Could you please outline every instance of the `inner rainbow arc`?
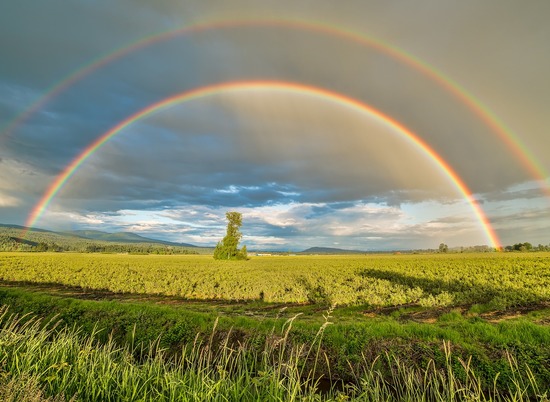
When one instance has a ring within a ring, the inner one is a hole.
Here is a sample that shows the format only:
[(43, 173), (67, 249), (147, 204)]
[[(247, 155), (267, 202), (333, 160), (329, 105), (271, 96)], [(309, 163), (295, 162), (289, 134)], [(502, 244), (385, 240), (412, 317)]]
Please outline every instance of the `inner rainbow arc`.
[(471, 207), (492, 247), (500, 249), (501, 243), (489, 220), (470, 190), (453, 168), (421, 138), (399, 122), (369, 105), (348, 96), (322, 88), (297, 83), (282, 81), (229, 81), (205, 86), (182, 92), (150, 105), (128, 117), (103, 134), (90, 144), (65, 167), (49, 186), (29, 215), (25, 226), (29, 228), (33, 227), (53, 199), (70, 178), (85, 161), (104, 144), (126, 127), (164, 108), (177, 104), (221, 93), (239, 90), (283, 90), (297, 93), (308, 94), (343, 105), (375, 117), (408, 139), (434, 162), (438, 165), (460, 192)]

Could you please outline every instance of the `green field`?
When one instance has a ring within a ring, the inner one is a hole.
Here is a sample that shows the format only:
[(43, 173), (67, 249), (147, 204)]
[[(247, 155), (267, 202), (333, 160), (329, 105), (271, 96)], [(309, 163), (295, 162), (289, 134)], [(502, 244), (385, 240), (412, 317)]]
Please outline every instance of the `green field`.
[[(189, 400), (202, 400), (193, 391), (211, 400), (260, 400), (299, 400), (303, 398), (377, 400), (376, 395), (392, 400), (543, 400), (550, 383), (550, 253), (521, 253), (253, 257), (248, 261), (214, 261), (211, 256), (178, 256), (56, 253), (0, 253), (0, 302), (9, 307), (9, 312), (59, 320), (60, 324), (44, 336), (42, 325), (20, 325), (30, 319), (3, 318), (1, 325), (0, 342), (7, 388), (28, 375), (45, 398), (62, 394), (68, 399), (77, 394), (84, 400), (106, 400), (106, 390), (94, 393), (70, 382), (74, 375), (87, 376), (78, 351), (91, 342), (99, 348), (113, 347), (102, 359), (113, 358), (105, 372), (109, 392), (124, 401), (131, 390), (131, 372), (140, 378), (148, 400), (169, 400), (175, 391)], [(57, 350), (48, 368), (33, 361), (27, 350), (11, 345), (16, 338), (32, 343), (37, 352), (43, 347)], [(51, 378), (51, 366), (64, 363), (74, 371)], [(158, 380), (174, 375), (181, 387)], [(199, 343), (198, 356), (181, 352)], [(178, 368), (185, 357), (193, 375)], [(148, 364), (155, 365), (155, 381), (142, 371), (153, 370)], [(60, 328), (80, 328), (78, 333), (68, 333)], [(130, 388), (116, 391), (121, 383)], [(70, 343), (71, 352), (62, 349)], [(437, 396), (443, 387), (447, 394)], [(220, 376), (219, 365), (226, 377)]]
[(104, 289), (116, 292), (167, 295), (190, 299), (240, 301), (260, 300), (270, 303), (312, 303), (341, 306), (359, 305), (380, 306), (395, 306), (411, 304), (427, 307), (455, 306), (489, 303), (496, 308), (526, 305), (550, 300), (550, 253), (505, 253), (429, 255), (303, 256), (271, 257), (256, 257), (248, 261), (217, 261), (208, 256), (172, 256), (50, 253), (42, 254), (5, 253), (0, 256), (0, 279), (8, 281), (23, 281), (61, 284), (91, 289)]

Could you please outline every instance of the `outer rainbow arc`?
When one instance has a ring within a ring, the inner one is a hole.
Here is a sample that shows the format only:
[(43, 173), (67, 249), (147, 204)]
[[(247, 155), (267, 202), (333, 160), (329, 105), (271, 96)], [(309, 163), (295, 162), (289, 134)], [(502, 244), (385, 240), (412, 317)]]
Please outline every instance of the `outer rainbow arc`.
[(17, 126), (26, 120), (49, 100), (92, 72), (117, 59), (132, 52), (156, 43), (189, 33), (211, 30), (233, 28), (247, 26), (279, 26), (300, 30), (307, 30), (335, 36), (373, 48), (415, 69), (439, 84), (462, 102), (490, 128), (506, 145), (535, 179), (539, 181), (540, 188), (550, 198), (550, 186), (546, 184), (549, 175), (534, 155), (524, 146), (520, 140), (489, 108), (458, 84), (434, 67), (399, 48), (385, 43), (380, 40), (347, 30), (325, 24), (301, 20), (271, 19), (259, 18), (261, 19), (222, 20), (200, 23), (175, 30), (156, 34), (114, 51), (80, 69), (52, 88), (49, 92), (34, 103), (25, 111), (13, 120), (4, 131), (4, 135), (8, 135)]
[(376, 117), (405, 137), (418, 147), (440, 167), (463, 195), (472, 208), (492, 246), (499, 249), (501, 244), (488, 219), (469, 189), (452, 167), (425, 142), (402, 124), (372, 107), (353, 98), (325, 89), (297, 83), (276, 81), (230, 81), (202, 87), (180, 93), (148, 106), (120, 122), (93, 142), (66, 167), (55, 179), (32, 210), (26, 222), (26, 227), (30, 228), (36, 223), (53, 198), (76, 171), (81, 164), (105, 143), (123, 129), (133, 123), (166, 107), (215, 94), (238, 90), (258, 89), (267, 90), (283, 90), (300, 93), (309, 94), (333, 101)]

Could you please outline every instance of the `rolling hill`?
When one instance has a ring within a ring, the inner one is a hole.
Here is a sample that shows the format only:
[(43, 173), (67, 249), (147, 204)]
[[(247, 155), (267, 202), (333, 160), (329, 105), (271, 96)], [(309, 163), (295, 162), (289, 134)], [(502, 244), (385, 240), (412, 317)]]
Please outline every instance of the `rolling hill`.
[(367, 253), (365, 251), (353, 250), (349, 250), (336, 248), (324, 247), (312, 247), (297, 253), (300, 254), (363, 254)]
[(79, 230), (63, 232), (58, 232), (37, 228), (28, 228), (18, 225), (0, 224), (0, 251), (13, 251), (17, 250), (36, 251), (76, 251), (83, 252), (97, 251), (120, 252), (164, 252), (168, 251), (207, 254), (212, 252), (213, 248), (197, 246), (185, 243), (177, 243), (144, 237), (134, 233), (126, 232), (111, 233), (94, 230)]
[(89, 239), (111, 242), (134, 243), (150, 243), (161, 244), (170, 246), (185, 247), (198, 247), (194, 245), (186, 243), (178, 243), (172, 242), (149, 238), (130, 232), (119, 232), (111, 233), (94, 230), (76, 230), (74, 231), (64, 232), (70, 235), (76, 236)]

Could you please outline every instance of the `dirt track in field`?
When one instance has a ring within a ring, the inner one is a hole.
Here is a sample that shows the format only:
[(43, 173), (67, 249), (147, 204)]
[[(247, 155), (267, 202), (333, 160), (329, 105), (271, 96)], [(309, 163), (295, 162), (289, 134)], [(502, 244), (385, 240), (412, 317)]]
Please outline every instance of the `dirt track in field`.
[[(87, 289), (76, 286), (69, 286), (52, 283), (14, 282), (0, 280), (0, 287), (18, 289), (55, 296), (95, 301), (109, 301), (143, 303), (150, 303), (184, 307), (198, 311), (215, 311), (229, 315), (242, 315), (252, 317), (278, 316), (284, 309), (284, 316), (293, 315), (299, 312), (306, 315), (313, 314), (320, 316), (328, 308), (319, 306), (296, 303), (263, 303), (256, 300), (241, 301), (196, 299), (188, 299), (178, 296), (151, 294), (119, 293), (104, 289)], [(412, 304), (401, 306), (370, 308), (357, 313), (355, 318), (350, 316), (347, 320), (354, 319), (395, 316), (397, 320), (404, 322), (409, 321), (429, 324), (436, 323), (443, 314), (455, 312), (467, 317), (477, 317), (489, 322), (496, 323), (507, 320), (523, 317), (530, 313), (543, 310), (550, 310), (550, 301), (523, 306), (517, 306), (502, 310), (491, 311), (475, 314), (469, 312), (470, 306), (462, 306), (421, 309), (417, 311), (406, 311), (417, 306)], [(550, 311), (543, 318), (533, 321), (541, 325), (550, 325)]]

